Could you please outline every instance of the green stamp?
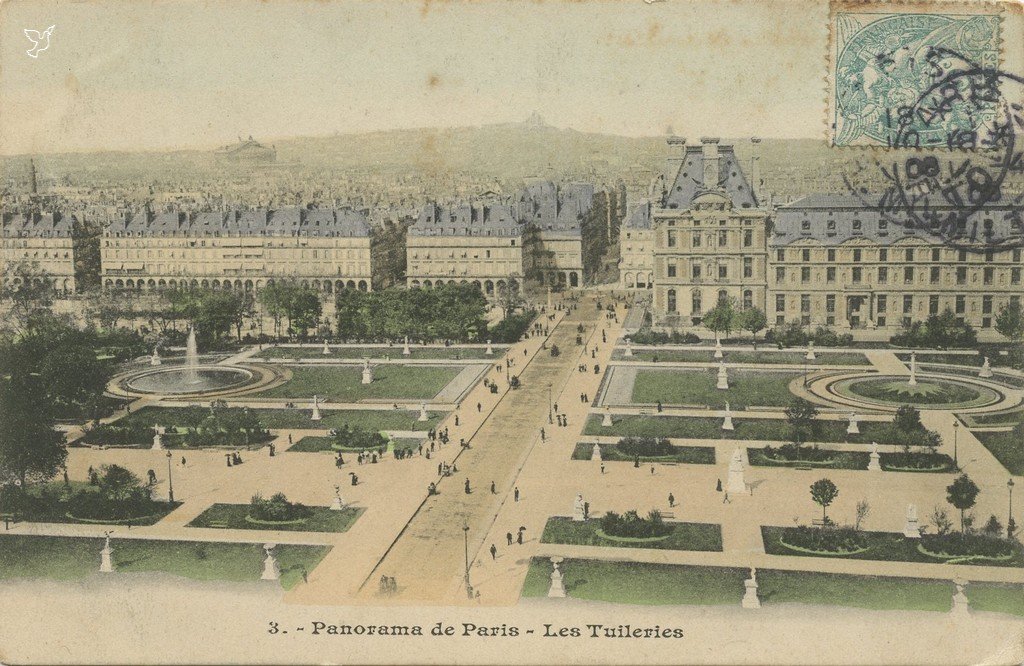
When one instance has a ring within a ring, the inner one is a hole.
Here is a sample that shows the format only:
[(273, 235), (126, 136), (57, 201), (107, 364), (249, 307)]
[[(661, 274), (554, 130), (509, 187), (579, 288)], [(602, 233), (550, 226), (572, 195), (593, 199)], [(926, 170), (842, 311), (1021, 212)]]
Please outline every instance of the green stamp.
[(908, 14), (842, 12), (834, 15), (834, 38), (832, 55), (831, 136), (833, 146), (893, 146), (898, 136), (912, 130), (917, 147), (942, 146), (957, 132), (974, 132), (992, 115), (986, 108), (975, 105), (955, 106), (941, 118), (916, 119), (905, 117), (914, 108), (921, 96), (927, 94), (953, 71), (980, 67), (994, 69), (999, 66), (999, 19), (998, 15)]

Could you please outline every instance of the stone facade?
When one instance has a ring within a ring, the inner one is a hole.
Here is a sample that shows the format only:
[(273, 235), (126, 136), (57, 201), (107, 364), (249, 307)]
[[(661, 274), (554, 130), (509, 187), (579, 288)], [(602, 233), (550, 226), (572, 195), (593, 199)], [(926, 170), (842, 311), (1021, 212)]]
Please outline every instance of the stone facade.
[[(648, 252), (654, 271), (654, 325), (674, 329), (701, 329), (701, 318), (722, 298), (732, 298), (739, 307), (761, 307), (771, 326), (797, 322), (810, 327), (825, 326), (841, 331), (878, 330), (891, 335), (905, 324), (948, 310), (982, 332), (991, 330), (1000, 308), (1022, 296), (1022, 252), (1020, 247), (990, 248), (964, 237), (952, 244), (928, 232), (892, 223), (857, 197), (845, 195), (811, 195), (772, 211), (753, 192), (731, 147), (712, 139), (702, 139), (701, 146), (689, 146), (678, 138), (669, 142), (682, 148), (683, 156), (671, 159), (668, 177), (652, 189), (652, 203), (638, 205), (621, 232), (620, 284), (635, 289), (645, 247), (637, 231), (650, 223), (654, 246)], [(979, 232), (1001, 238), (1019, 237), (1024, 231), (1011, 207), (994, 205), (979, 213)]]
[(654, 233), (651, 216), (652, 206), (651, 201), (645, 201), (633, 206), (619, 232), (620, 261), (619, 263), (620, 287), (624, 289), (653, 289), (654, 253)]
[[(1012, 299), (1019, 299), (1024, 291), (1021, 280), (1022, 262), (1021, 248), (983, 249), (981, 244), (954, 246), (927, 231), (894, 225), (854, 196), (811, 195), (778, 210), (769, 246), (770, 262), (768, 277), (771, 296), (766, 313), (773, 323), (797, 321), (813, 326), (827, 326), (842, 329), (898, 329), (906, 323), (948, 310), (974, 327), (983, 330), (993, 328), (996, 313)], [(991, 221), (993, 233), (1005, 238), (1021, 231), (1014, 227), (1010, 207), (986, 207), (983, 220)]]
[(717, 139), (703, 139), (700, 146), (688, 146), (677, 140), (684, 152), (681, 157), (670, 160), (672, 183), (662, 189), (659, 204), (652, 206), (654, 281), (654, 324), (674, 328), (691, 328), (700, 325), (702, 316), (721, 299), (731, 298), (741, 305), (763, 307), (767, 299), (766, 270), (768, 211), (760, 208), (730, 145), (721, 145)]
[(496, 200), (444, 206), (432, 203), (425, 206), (418, 219), (407, 231), (407, 286), (428, 288), (450, 283), (474, 283), (490, 296), (512, 279), (521, 280), (529, 269), (527, 248), (531, 245), (530, 228), (518, 222), (511, 207)]
[(146, 211), (122, 218), (105, 227), (101, 245), (102, 285), (106, 288), (152, 289), (177, 288), (184, 286), (255, 290), (274, 280), (291, 280), (329, 293), (344, 288), (371, 289), (371, 233), (364, 213), (348, 209), (294, 209), (197, 213), (169, 212), (154, 215)]
[(79, 220), (75, 215), (58, 213), (4, 213), (2, 217), (2, 234), (0, 238), (0, 271), (5, 285), (16, 284), (22, 279), (15, 274), (18, 265), (24, 265), (33, 273), (45, 273), (51, 281), (55, 291), (62, 294), (71, 294), (81, 289), (76, 273), (76, 260), (88, 239), (81, 234)]

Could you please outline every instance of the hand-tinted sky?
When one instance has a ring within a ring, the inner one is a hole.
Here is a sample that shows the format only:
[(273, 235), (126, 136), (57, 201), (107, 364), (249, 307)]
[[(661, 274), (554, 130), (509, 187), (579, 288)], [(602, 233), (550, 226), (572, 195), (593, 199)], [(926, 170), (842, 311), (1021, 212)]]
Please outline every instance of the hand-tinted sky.
[[(668, 128), (685, 135), (810, 137), (822, 135), (827, 6), (808, 2), (670, 0), (647, 5), (644, 1), (417, 3), (395, 0), (318, 2), (233, 0), (200, 2), (11, 0), (0, 7), (0, 153), (212, 147), (250, 133), (262, 139), (400, 128), (482, 124), (523, 120), (535, 109), (551, 124), (589, 131), (633, 135), (661, 135)], [(30, 59), (23, 28), (42, 30), (56, 24), (49, 49)]]

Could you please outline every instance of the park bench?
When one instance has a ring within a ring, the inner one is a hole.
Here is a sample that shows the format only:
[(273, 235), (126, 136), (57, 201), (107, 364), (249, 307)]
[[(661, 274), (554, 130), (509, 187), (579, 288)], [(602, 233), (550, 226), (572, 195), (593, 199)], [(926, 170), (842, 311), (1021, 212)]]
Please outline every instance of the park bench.
[(811, 523), (813, 524), (811, 525), (818, 527), (822, 527), (826, 524), (824, 520), (820, 519), (812, 519)]

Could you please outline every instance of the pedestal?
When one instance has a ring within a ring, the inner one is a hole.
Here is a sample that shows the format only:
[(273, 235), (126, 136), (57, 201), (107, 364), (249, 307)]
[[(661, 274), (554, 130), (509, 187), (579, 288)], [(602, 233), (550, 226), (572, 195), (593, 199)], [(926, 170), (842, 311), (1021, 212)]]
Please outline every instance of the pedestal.
[(266, 557), (264, 561), (264, 568), (261, 576), (261, 580), (265, 580), (276, 581), (280, 579), (280, 567), (272, 552), (272, 547), (264, 546)]
[(101, 551), (101, 563), (99, 571), (105, 573), (110, 573), (114, 571), (111, 557), (113, 549), (107, 543)]
[(877, 451), (878, 450), (873, 450), (870, 455), (870, 458), (868, 467), (868, 471), (882, 471), (880, 463), (880, 456)]
[(743, 455), (740, 449), (737, 447), (730, 461), (727, 482), (727, 492), (733, 495), (747, 494), (747, 489), (744, 477), (744, 468)]
[(722, 431), (734, 431), (734, 426), (731, 414), (727, 412), (724, 417), (722, 427)]
[(860, 434), (859, 429), (858, 422), (856, 416), (851, 414), (848, 426), (845, 433), (852, 435)]
[(965, 583), (955, 580), (956, 590), (952, 598), (951, 613), (957, 616), (964, 617), (969, 616), (970, 612), (969, 600), (964, 591)]
[(603, 460), (600, 446), (599, 444), (595, 444), (592, 451), (591, 461), (602, 462)]
[(153, 443), (151, 449), (151, 450), (158, 451), (165, 449), (162, 445), (162, 438), (160, 434), (156, 434), (153, 439)]
[(365, 385), (367, 384), (371, 384), (373, 380), (373, 371), (367, 365), (362, 371), (361, 383)]
[(573, 511), (573, 522), (584, 522), (586, 519), (585, 503), (581, 494), (579, 494), (574, 502)]
[(993, 372), (991, 369), (989, 358), (985, 356), (984, 360), (983, 365), (979, 371), (978, 378), (993, 378)]
[(717, 375), (716, 389), (721, 390), (726, 390), (729, 388), (727, 372), (723, 363), (719, 368)]
[(918, 521), (916, 506), (912, 504), (907, 506), (906, 520), (904, 530), (904, 536), (907, 538), (916, 539), (920, 539), (920, 527)]
[(744, 581), (745, 587), (745, 593), (741, 603), (742, 607), (746, 609), (757, 609), (761, 608), (761, 603), (758, 594), (758, 584), (756, 578), (756, 569), (752, 568), (750, 578)]
[(606, 408), (603, 418), (602, 423), (602, 427), (610, 427), (614, 425), (613, 419), (610, 413)]
[(562, 558), (558, 557), (552, 557), (551, 561), (553, 565), (553, 570), (550, 578), (551, 582), (549, 588), (547, 596), (550, 598), (564, 598), (567, 596), (564, 586), (562, 573), (559, 571), (558, 565)]

